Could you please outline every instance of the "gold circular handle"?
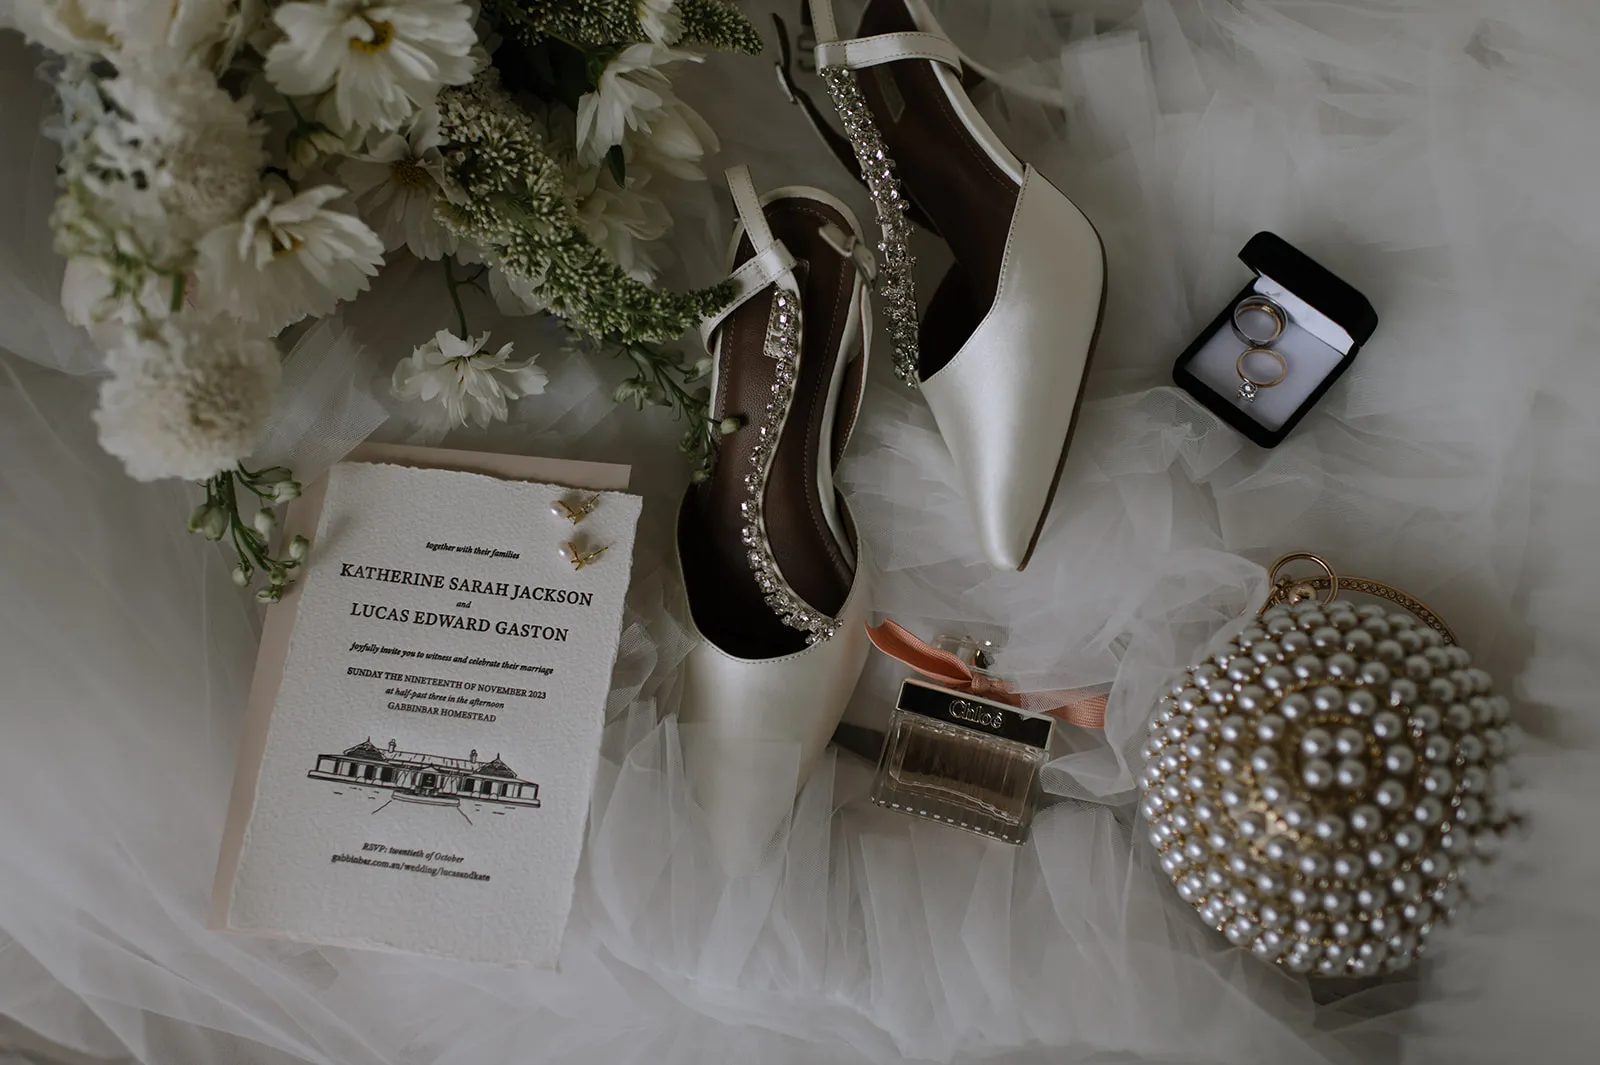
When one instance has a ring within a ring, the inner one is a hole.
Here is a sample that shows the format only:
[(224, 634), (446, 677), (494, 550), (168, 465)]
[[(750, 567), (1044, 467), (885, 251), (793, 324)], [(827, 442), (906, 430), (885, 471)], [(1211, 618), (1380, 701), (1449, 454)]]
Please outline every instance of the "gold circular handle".
[[(1457, 643), (1454, 633), (1437, 613), (1410, 594), (1385, 583), (1361, 577), (1340, 577), (1324, 559), (1310, 552), (1292, 552), (1277, 559), (1269, 569), (1270, 590), (1258, 613), (1285, 602), (1293, 603), (1321, 592), (1327, 593), (1323, 600), (1324, 605), (1331, 603), (1341, 591), (1355, 592), (1390, 601), (1410, 613), (1439, 634), (1448, 645)], [(1320, 575), (1298, 579), (1278, 576), (1283, 567), (1295, 561), (1308, 561), (1314, 563), (1324, 572)]]

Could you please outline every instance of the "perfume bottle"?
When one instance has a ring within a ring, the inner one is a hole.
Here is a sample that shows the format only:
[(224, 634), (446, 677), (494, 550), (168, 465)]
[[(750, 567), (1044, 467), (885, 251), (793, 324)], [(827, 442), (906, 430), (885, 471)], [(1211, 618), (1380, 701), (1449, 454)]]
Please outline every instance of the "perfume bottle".
[[(1004, 703), (941, 687), (915, 677), (903, 681), (877, 768), (871, 798), (875, 804), (935, 820), (1013, 844), (1025, 842), (1037, 802), (1037, 775), (1048, 756), (1052, 719), (1033, 715)], [(988, 662), (983, 650), (970, 644), (955, 650), (979, 673)]]

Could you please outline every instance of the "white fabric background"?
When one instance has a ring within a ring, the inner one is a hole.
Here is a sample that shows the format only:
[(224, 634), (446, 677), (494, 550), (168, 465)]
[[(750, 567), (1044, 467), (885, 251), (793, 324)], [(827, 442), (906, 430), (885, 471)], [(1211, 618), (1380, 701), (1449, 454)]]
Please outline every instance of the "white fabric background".
[[(680, 773), (671, 678), (686, 644), (671, 615), (670, 515), (684, 479), (670, 419), (609, 408), (620, 367), (564, 353), (547, 325), (492, 320), (486, 302), (469, 304), (476, 325), (546, 355), (553, 391), (519, 405), (517, 423), (450, 442), (631, 462), (647, 504), (575, 909), (558, 975), (236, 939), (201, 929), (259, 621), (213, 547), (182, 533), (188, 487), (132, 484), (92, 440), (94, 351), (54, 307), (60, 265), (47, 251), (52, 155), (36, 136), (45, 94), (13, 37), (0, 44), (0, 534), (0, 1013), (79, 1053), (175, 1065), (221, 1060), (338, 1063), (1085, 1061), (1594, 1061), (1596, 1013), (1583, 999), (1599, 956), (1595, 687), (1600, 374), (1600, 212), (1594, 205), (1600, 12), (1590, 0), (1041, 0), (944, 3), (940, 20), (982, 62), (1071, 94), (1069, 114), (987, 92), (979, 101), (1002, 135), (1078, 200), (1106, 238), (1112, 287), (1084, 420), (1047, 533), (1026, 575), (999, 575), (981, 565), (926, 407), (882, 374), (843, 476), (883, 572), (875, 607), (921, 629), (1003, 624), (1015, 669), (1045, 685), (1115, 682), (1105, 735), (1049, 768), (1048, 785), (1072, 799), (1043, 813), (1027, 848), (1004, 849), (865, 805), (867, 769), (848, 755), (830, 756), (799, 798), (785, 855), (763, 875), (731, 885), (715, 877)], [(1178, 904), (1131, 827), (1129, 753), (1168, 674), (1261, 595), (1265, 560), (1304, 547), (1329, 553), (1343, 569), (1399, 583), (1439, 609), (1511, 694), (1532, 737), (1523, 765), (1530, 830), (1502, 862), (1485, 901), (1411, 977), (1370, 988), (1317, 990), (1226, 947)], [(1366, 292), (1381, 314), (1379, 332), (1320, 408), (1275, 452), (1258, 451), (1166, 384), (1172, 358), (1247, 278), (1236, 250), (1260, 228), (1276, 231)], [(774, 88), (768, 59), (714, 58), (681, 82), (724, 138), (722, 163), (751, 162), (759, 184), (816, 183), (867, 204)], [(437, 268), (400, 262), (344, 318), (379, 375), (448, 317)], [(729, 214), (708, 187), (685, 190), (676, 206), (682, 279), (712, 279)], [(851, 714), (881, 715), (897, 671), (871, 664)], [(370, 412), (324, 416), (347, 429)]]

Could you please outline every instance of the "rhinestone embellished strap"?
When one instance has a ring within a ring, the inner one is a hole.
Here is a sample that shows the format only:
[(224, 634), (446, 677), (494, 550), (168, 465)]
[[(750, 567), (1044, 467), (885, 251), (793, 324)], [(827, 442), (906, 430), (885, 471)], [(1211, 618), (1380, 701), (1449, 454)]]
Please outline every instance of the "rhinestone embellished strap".
[(912, 226), (906, 216), (908, 202), (894, 173), (894, 167), (853, 70), (838, 66), (823, 68), (820, 73), (844, 126), (874, 204), (881, 237), (878, 250), (882, 259), (876, 280), (881, 310), (892, 347), (895, 373), (909, 387), (917, 387), (919, 355), (917, 311), (913, 276), (915, 262), (908, 243)]
[(811, 608), (785, 580), (772, 551), (765, 522), (764, 496), (778, 441), (789, 414), (799, 366), (801, 327), (800, 303), (794, 294), (781, 287), (775, 291), (764, 343), (764, 354), (776, 363), (775, 379), (757, 427), (757, 442), (751, 453), (751, 470), (743, 478), (746, 497), (740, 504), (744, 523), (741, 533), (748, 561), (765, 601), (785, 625), (807, 633), (808, 646), (832, 637), (837, 631), (839, 620)]

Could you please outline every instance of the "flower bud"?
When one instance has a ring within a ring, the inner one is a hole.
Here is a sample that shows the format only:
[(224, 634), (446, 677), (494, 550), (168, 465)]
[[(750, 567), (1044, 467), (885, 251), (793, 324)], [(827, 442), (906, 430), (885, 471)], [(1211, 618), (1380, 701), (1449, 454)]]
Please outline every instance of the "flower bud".
[(276, 524), (276, 517), (269, 508), (263, 507), (256, 512), (253, 519), (253, 525), (256, 531), (263, 536), (269, 536)]
[(308, 168), (314, 165), (322, 153), (311, 135), (298, 132), (290, 135), (288, 147), (290, 157), (293, 163), (300, 167)]
[(251, 578), (251, 574), (249, 566), (242, 562), (231, 571), (231, 581), (238, 587), (243, 587), (247, 585)]
[(742, 422), (740, 418), (733, 416), (723, 418), (719, 423), (717, 427), (720, 435), (726, 436), (738, 431), (741, 427)]
[(188, 521), (187, 528), (191, 533), (198, 532), (205, 527), (213, 508), (209, 502), (198, 506), (192, 511)]
[(221, 539), (227, 531), (229, 524), (229, 517), (226, 511), (220, 507), (213, 507), (206, 517), (199, 530), (208, 540), (217, 541)]
[(706, 377), (711, 374), (713, 367), (713, 361), (708, 357), (702, 357), (695, 362), (693, 369), (693, 375), (689, 380), (698, 380)]
[(292, 480), (285, 480), (276, 484), (273, 492), (273, 496), (277, 502), (286, 502), (297, 498), (301, 495), (302, 487), (299, 482)]
[(287, 553), (290, 559), (297, 562), (302, 560), (306, 557), (309, 547), (309, 540), (302, 535), (296, 535), (291, 540), (288, 546)]
[(266, 603), (275, 603), (281, 600), (283, 592), (282, 586), (268, 586), (257, 590), (255, 597), (259, 602)]
[(702, 469), (696, 469), (691, 473), (690, 480), (691, 484), (701, 484), (709, 480), (710, 475), (709, 471)]

